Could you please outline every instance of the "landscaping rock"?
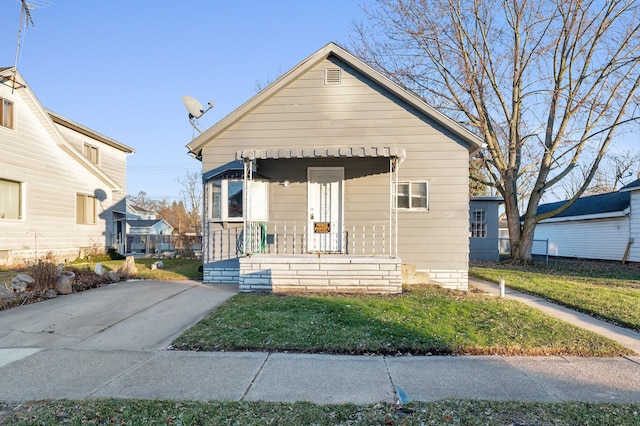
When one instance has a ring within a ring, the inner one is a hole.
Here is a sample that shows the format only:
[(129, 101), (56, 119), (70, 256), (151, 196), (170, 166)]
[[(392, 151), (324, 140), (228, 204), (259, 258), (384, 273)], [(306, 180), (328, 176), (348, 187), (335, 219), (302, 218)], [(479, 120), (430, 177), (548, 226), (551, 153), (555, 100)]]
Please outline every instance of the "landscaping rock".
[(12, 279), (12, 286), (13, 292), (20, 293), (25, 292), (30, 285), (35, 283), (35, 279), (28, 275), (21, 273)]
[(127, 279), (136, 275), (137, 275), (137, 268), (135, 264), (135, 260), (133, 256), (127, 256), (122, 266), (118, 269), (118, 273), (121, 278)]
[(102, 263), (96, 263), (94, 270), (94, 272), (98, 275), (104, 275), (105, 271), (103, 266)]
[(57, 293), (55, 290), (51, 289), (50, 289), (46, 291), (44, 297), (49, 298), (56, 298), (58, 294)]
[(165, 251), (167, 252), (163, 252), (161, 256), (164, 258), (175, 258), (176, 256), (176, 252), (175, 252)]
[(121, 278), (117, 271), (108, 271), (106, 275), (109, 279), (111, 281), (115, 283), (119, 282)]
[(72, 286), (75, 275), (72, 271), (62, 271), (56, 278), (55, 286), (54, 288), (56, 293), (60, 295), (64, 295), (71, 294), (73, 290)]
[(153, 270), (158, 269), (163, 269), (163, 267), (164, 265), (162, 261), (156, 261), (158, 262), (154, 262), (151, 266), (152, 271)]

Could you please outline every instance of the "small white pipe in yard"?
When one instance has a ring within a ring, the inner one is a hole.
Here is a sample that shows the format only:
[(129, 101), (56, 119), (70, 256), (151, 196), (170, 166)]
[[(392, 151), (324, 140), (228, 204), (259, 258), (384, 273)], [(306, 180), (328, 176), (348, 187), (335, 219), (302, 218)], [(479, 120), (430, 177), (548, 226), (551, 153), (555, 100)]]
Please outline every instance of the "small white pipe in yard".
[(504, 279), (500, 279), (499, 284), (500, 293), (500, 297), (503, 298), (505, 297), (505, 281)]

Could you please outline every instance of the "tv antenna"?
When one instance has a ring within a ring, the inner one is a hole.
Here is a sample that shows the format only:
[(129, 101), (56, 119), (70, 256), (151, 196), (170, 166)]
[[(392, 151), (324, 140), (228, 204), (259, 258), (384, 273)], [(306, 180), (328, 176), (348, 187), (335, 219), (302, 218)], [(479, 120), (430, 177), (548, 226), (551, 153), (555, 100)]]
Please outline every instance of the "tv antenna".
[(190, 96), (185, 95), (182, 98), (184, 104), (188, 112), (189, 122), (198, 133), (202, 133), (202, 129), (198, 125), (198, 119), (214, 107), (214, 103), (211, 101), (208, 102), (208, 108), (204, 109), (201, 103), (196, 99)]

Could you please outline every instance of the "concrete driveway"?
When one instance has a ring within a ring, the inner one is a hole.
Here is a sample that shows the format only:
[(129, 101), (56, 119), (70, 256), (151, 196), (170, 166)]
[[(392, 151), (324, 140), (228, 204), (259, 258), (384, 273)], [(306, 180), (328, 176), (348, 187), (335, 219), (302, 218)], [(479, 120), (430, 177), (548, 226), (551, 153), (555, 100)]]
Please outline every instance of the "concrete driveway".
[(98, 350), (157, 350), (164, 349), (187, 328), (194, 324), (215, 307), (237, 293), (237, 286), (231, 285), (208, 286), (195, 281), (127, 281), (106, 286), (0, 312), (0, 348), (64, 348)]

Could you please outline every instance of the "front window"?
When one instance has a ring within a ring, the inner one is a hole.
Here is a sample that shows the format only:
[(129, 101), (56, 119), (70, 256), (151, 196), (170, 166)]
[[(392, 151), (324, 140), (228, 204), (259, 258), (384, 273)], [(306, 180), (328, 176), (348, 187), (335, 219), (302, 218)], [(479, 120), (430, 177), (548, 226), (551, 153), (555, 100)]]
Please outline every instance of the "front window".
[(97, 224), (96, 205), (96, 198), (93, 196), (81, 194), (77, 194), (77, 211), (76, 209), (77, 217), (77, 224)]
[(428, 197), (428, 182), (398, 182), (397, 206), (401, 209), (424, 210), (429, 210)]
[(0, 126), (9, 128), (13, 129), (13, 103), (5, 99), (0, 98)]
[[(222, 221), (242, 221), (245, 213), (243, 184), (243, 180), (228, 179), (223, 180), (217, 180), (210, 182), (211, 193), (210, 202), (210, 219)], [(252, 202), (251, 219), (261, 220), (266, 219), (267, 213), (267, 182), (263, 181), (251, 181), (251, 198)]]
[(22, 219), (22, 186), (20, 182), (11, 181), (9, 180), (0, 179), (0, 219)]
[(471, 228), (471, 236), (474, 238), (483, 238), (487, 237), (487, 232), (486, 213), (484, 209), (473, 210)]

